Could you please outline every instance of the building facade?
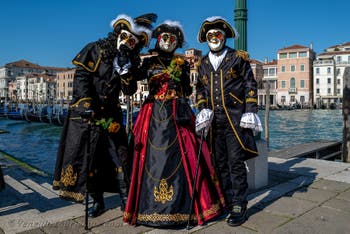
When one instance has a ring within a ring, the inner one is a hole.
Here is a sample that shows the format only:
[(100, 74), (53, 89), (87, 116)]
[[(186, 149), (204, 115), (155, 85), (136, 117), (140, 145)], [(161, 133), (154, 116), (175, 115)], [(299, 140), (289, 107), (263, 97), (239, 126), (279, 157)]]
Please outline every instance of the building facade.
[(325, 49), (325, 52), (318, 54), (317, 59), (313, 62), (314, 84), (314, 103), (317, 108), (330, 108), (340, 106), (342, 102), (344, 83), (343, 79), (344, 71), (346, 67), (350, 66), (350, 42), (345, 43), (337, 45)]
[(278, 90), (277, 97), (277, 104), (283, 106), (301, 105), (303, 107), (309, 106), (313, 105), (313, 62), (315, 59), (316, 55), (312, 48), (299, 45), (294, 45), (292, 46), (283, 48), (279, 50), (277, 56), (277, 68), (278, 72), (277, 81), (277, 86)]

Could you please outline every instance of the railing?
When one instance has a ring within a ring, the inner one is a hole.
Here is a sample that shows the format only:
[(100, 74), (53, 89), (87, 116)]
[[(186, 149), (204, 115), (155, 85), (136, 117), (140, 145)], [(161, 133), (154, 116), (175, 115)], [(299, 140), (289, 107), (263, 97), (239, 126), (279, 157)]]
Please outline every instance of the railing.
[(297, 88), (289, 88), (288, 92), (290, 93), (288, 94), (294, 94), (292, 93), (296, 94), (297, 92)]

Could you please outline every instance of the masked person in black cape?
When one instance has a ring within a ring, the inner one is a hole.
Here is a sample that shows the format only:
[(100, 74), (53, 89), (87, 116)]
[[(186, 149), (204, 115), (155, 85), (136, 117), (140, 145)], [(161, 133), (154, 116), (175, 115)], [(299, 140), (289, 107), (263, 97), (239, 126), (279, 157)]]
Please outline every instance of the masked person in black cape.
[(119, 97), (121, 91), (126, 95), (131, 95), (136, 92), (137, 86), (134, 74), (140, 63), (139, 53), (143, 47), (148, 45), (151, 35), (151, 25), (158, 17), (154, 14), (146, 14), (134, 19), (126, 15), (120, 15), (110, 23), (114, 29), (106, 38), (87, 44), (72, 61), (76, 68), (73, 84), (73, 99), (62, 131), (59, 145), (53, 184), (53, 189), (60, 190), (59, 194), (62, 198), (79, 202), (84, 202), (84, 195), (87, 188), (93, 200), (93, 205), (89, 211), (89, 217), (95, 217), (101, 214), (105, 209), (103, 192), (116, 192), (120, 194), (123, 210), (127, 197), (129, 182), (131, 157), (128, 156), (128, 142), (125, 127), (122, 122), (123, 118)]
[(197, 97), (197, 104), (200, 111), (197, 118), (209, 111), (213, 111), (214, 115), (208, 139), (210, 143), (211, 150), (222, 190), (225, 196), (226, 204), (229, 210), (229, 216), (226, 222), (231, 226), (237, 226), (242, 224), (246, 220), (248, 183), (247, 182), (247, 171), (245, 161), (250, 158), (256, 157), (258, 153), (253, 133), (262, 131), (261, 123), (257, 114), (258, 110), (257, 101), (257, 83), (255, 79), (250, 65), (248, 53), (245, 51), (233, 49), (225, 45), (227, 38), (235, 38), (238, 36), (236, 30), (230, 26), (228, 22), (221, 17), (210, 17), (202, 23), (198, 36), (199, 42), (207, 42), (210, 50), (208, 54), (202, 58), (198, 70)]

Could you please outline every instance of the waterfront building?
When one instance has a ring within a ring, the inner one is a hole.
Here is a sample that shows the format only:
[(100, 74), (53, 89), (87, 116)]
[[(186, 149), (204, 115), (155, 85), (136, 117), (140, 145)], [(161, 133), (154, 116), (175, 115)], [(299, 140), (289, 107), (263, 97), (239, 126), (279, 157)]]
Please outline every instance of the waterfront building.
[(259, 87), (258, 92), (258, 102), (260, 106), (265, 106), (266, 104), (267, 97), (266, 96), (267, 88), (267, 84), (269, 87), (269, 93), (270, 93), (269, 97), (269, 101), (271, 108), (276, 108), (277, 106), (278, 88), (277, 83), (278, 85), (277, 60), (275, 60), (269, 61), (265, 60), (262, 66), (263, 74), (262, 85)]
[(278, 72), (277, 79), (278, 79), (277, 86), (278, 91), (277, 94), (277, 104), (282, 106), (286, 106), (299, 105), (302, 107), (309, 106), (313, 105), (313, 61), (315, 60), (316, 54), (311, 47), (313, 46), (307, 47), (299, 45), (293, 45), (278, 50), (277, 59), (277, 68)]
[(350, 42), (337, 45), (325, 49), (325, 52), (318, 54), (317, 59), (313, 62), (314, 84), (314, 102), (317, 108), (327, 108), (338, 107), (342, 104), (343, 90), (343, 77), (344, 71), (346, 67), (350, 66)]
[(263, 94), (264, 90), (263, 81), (263, 65), (264, 63), (258, 60), (252, 59), (250, 59), (250, 63), (254, 77), (257, 82), (258, 88), (258, 104), (259, 106), (263, 106), (265, 102), (265, 98)]
[(73, 81), (75, 72), (75, 68), (71, 69), (69, 69), (65, 71), (59, 72), (56, 75), (56, 95), (55, 97), (57, 102), (68, 103), (71, 99), (72, 101), (73, 93)]
[(52, 67), (42, 66), (30, 62), (26, 60), (21, 60), (12, 62), (0, 67), (0, 98), (2, 102), (6, 101), (10, 99), (10, 97), (16, 97), (18, 94), (18, 90), (16, 89), (17, 93), (13, 93), (13, 89), (11, 94), (9, 91), (9, 82), (15, 81), (17, 77), (23, 76), (27, 74), (44, 74), (49, 76), (54, 75), (58, 72), (66, 69), (64, 68)]

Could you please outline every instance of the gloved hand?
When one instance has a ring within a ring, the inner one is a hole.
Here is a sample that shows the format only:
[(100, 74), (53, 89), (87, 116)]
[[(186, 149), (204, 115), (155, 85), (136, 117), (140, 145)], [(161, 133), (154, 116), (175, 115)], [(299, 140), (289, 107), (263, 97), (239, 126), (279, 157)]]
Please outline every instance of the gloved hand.
[(257, 132), (262, 132), (262, 125), (259, 117), (257, 114), (249, 112), (250, 113), (245, 113), (243, 114), (240, 122), (240, 126), (243, 128), (248, 128), (253, 130), (254, 134), (257, 134)]
[(209, 109), (203, 109), (197, 114), (195, 123), (196, 125), (195, 127), (197, 135), (201, 135), (201, 134), (204, 129), (204, 137), (206, 136), (209, 130), (211, 123), (213, 119), (214, 115), (213, 111)]

